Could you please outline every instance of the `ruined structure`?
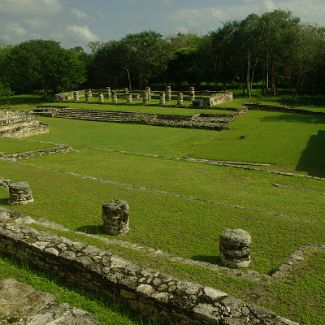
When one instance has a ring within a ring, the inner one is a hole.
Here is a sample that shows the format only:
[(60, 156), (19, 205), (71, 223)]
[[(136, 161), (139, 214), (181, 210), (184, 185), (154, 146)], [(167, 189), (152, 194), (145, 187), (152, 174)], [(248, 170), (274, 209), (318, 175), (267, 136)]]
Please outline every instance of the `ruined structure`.
[(47, 125), (38, 121), (34, 115), (21, 111), (13, 111), (3, 110), (5, 111), (0, 110), (0, 136), (16, 138), (20, 138), (27, 137), (40, 134), (48, 133), (49, 130)]
[(106, 203), (102, 206), (103, 229), (105, 233), (112, 235), (124, 234), (128, 233), (129, 229), (129, 206), (127, 202), (120, 200), (113, 200)]

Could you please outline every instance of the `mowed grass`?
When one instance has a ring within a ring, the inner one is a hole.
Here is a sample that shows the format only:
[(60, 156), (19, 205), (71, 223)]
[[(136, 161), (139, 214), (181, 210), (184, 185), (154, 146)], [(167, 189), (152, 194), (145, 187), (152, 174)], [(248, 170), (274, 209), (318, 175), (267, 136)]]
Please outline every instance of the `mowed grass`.
[(41, 149), (50, 148), (51, 146), (52, 145), (44, 143), (36, 142), (30, 142), (23, 140), (19, 140), (11, 138), (6, 138), (2, 137), (0, 141), (0, 154), (2, 153), (6, 154), (23, 152)]
[[(78, 150), (69, 154), (45, 156), (17, 162), (0, 161), (0, 176), (17, 180), (26, 180), (30, 182), (36, 200), (33, 204), (15, 208), (33, 216), (50, 219), (71, 229), (69, 236), (76, 236), (73, 231), (80, 230), (101, 235), (101, 204), (113, 198), (124, 199), (130, 203), (130, 234), (118, 238), (160, 249), (181, 256), (218, 264), (218, 235), (226, 227), (247, 229), (252, 235), (254, 244), (251, 269), (270, 274), (299, 246), (306, 243), (324, 244), (325, 217), (325, 185), (324, 181), (296, 177), (292, 178), (226, 167), (213, 166), (176, 160), (175, 157), (191, 156), (213, 159), (264, 162), (272, 163), (271, 169), (295, 171), (303, 159), (305, 166), (297, 171), (321, 177), (325, 168), (321, 159), (324, 155), (322, 136), (325, 124), (323, 119), (288, 114), (251, 111), (232, 124), (230, 130), (219, 132), (204, 130), (182, 129), (44, 118), (40, 119), (49, 124), (51, 130), (49, 134), (22, 140), (13, 140), (10, 149), (14, 152), (24, 143), (28, 146), (43, 141), (68, 144)], [(323, 253), (312, 253), (297, 269), (293, 276), (276, 283), (257, 283), (210, 272), (203, 268), (186, 266), (118, 247), (107, 247), (116, 253), (146, 266), (155, 268), (185, 279), (216, 287), (251, 302), (256, 302), (294, 320), (308, 324), (321, 324), (325, 316), (321, 298), (325, 288), (321, 277)], [(0, 192), (0, 204), (8, 208), (7, 200), (8, 192), (3, 188)], [(83, 174), (99, 179), (82, 178)], [(155, 154), (159, 157), (149, 157), (145, 154)], [(0, 138), (0, 148), (4, 139)]]

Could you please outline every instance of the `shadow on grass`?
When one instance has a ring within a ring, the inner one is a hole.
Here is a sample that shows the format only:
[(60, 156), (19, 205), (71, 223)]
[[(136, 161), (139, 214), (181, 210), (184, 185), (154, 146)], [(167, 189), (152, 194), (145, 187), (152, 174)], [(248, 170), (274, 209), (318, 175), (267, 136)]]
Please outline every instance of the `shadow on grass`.
[(219, 256), (203, 255), (194, 255), (196, 256), (192, 256), (191, 259), (196, 261), (205, 262), (212, 264), (215, 264), (222, 265), (221, 260)]
[(7, 198), (0, 198), (0, 206), (9, 206), (10, 204), (9, 203), (9, 199)]
[(273, 116), (266, 116), (262, 118), (261, 119), (262, 122), (277, 122), (275, 121), (284, 122), (298, 122), (303, 123), (320, 124), (324, 124), (325, 126), (325, 117), (319, 117), (310, 115), (296, 114), (282, 113), (284, 114), (280, 114)]
[(0, 101), (0, 105), (10, 105), (29, 104), (36, 104), (44, 102), (49, 100), (52, 98), (49, 98), (47, 99), (41, 96), (25, 95), (18, 95), (20, 96), (15, 96), (7, 98), (1, 98)]
[[(107, 295), (97, 292), (91, 292), (85, 289), (80, 286), (70, 284), (65, 281), (58, 278), (56, 273), (49, 271), (45, 272), (41, 271), (31, 264), (23, 262), (18, 259), (11, 257), (7, 256), (0, 252), (0, 258), (14, 265), (18, 268), (24, 271), (32, 272), (39, 279), (46, 282), (50, 281), (54, 283), (58, 286), (65, 288), (74, 293), (78, 295), (82, 295), (91, 301), (95, 301), (99, 305), (103, 305), (111, 310), (116, 313), (118, 313), (126, 317), (136, 324), (149, 325), (153, 325), (157, 324), (154, 320), (147, 320), (143, 319), (140, 315), (128, 308), (126, 304), (121, 301), (115, 300)], [(33, 286), (32, 279), (28, 284)], [(89, 312), (93, 314), (91, 306)], [(53, 291), (49, 293), (56, 294)], [(30, 275), (27, 279), (31, 279)], [(25, 279), (24, 275), (21, 276)], [(17, 280), (20, 281), (19, 277)]]
[(320, 177), (325, 177), (325, 131), (321, 129), (316, 135), (312, 135), (309, 140), (306, 147), (303, 151), (301, 155), (297, 166), (296, 167), (296, 171), (307, 171), (308, 175)]
[(89, 234), (105, 235), (104, 234), (106, 233), (103, 231), (103, 227), (100, 225), (84, 225), (86, 226), (82, 226), (75, 229), (76, 231), (83, 232)]

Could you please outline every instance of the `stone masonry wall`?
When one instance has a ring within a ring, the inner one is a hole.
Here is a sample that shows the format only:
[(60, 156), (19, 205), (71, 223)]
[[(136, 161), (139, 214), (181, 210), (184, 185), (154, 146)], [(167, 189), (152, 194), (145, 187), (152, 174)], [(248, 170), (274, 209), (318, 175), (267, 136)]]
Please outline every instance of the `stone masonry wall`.
[(30, 136), (47, 133), (49, 132), (48, 126), (36, 120), (35, 116), (25, 112), (17, 111), (0, 111), (0, 136), (18, 138), (28, 137)]
[(298, 325), (263, 308), (245, 303), (221, 291), (195, 283), (182, 281), (169, 275), (150, 269), (145, 269), (118, 256), (114, 256), (109, 251), (36, 230), (19, 223), (16, 214), (0, 208), (0, 251), (29, 263), (46, 272), (54, 272), (60, 278), (71, 284), (81, 286), (89, 290), (95, 291), (102, 295), (106, 295), (124, 302), (131, 308), (147, 318), (155, 319), (164, 324), (192, 324), (247, 325), (251, 324), (268, 325)]
[(199, 114), (191, 116), (156, 114), (150, 114), (130, 112), (111, 111), (93, 110), (68, 108), (56, 107), (39, 107), (33, 110), (34, 115), (35, 114), (52, 117), (79, 119), (86, 120), (107, 122), (130, 123), (144, 124), (156, 126), (178, 127), (185, 128), (195, 128), (204, 129), (221, 130), (226, 129), (228, 124), (233, 121), (235, 115), (227, 114), (214, 114), (216, 115)]

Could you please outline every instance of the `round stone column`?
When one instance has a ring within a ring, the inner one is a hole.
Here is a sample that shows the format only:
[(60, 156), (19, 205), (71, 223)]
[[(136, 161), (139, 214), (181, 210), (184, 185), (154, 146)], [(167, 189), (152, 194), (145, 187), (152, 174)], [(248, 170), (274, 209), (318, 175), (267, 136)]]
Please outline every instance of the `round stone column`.
[(116, 90), (112, 90), (114, 91), (111, 91), (111, 95), (112, 101), (113, 104), (117, 104), (117, 94)]
[(172, 95), (171, 86), (166, 86), (166, 101), (170, 101), (172, 99)]
[(102, 209), (103, 227), (104, 232), (110, 235), (126, 234), (129, 230), (129, 206), (126, 201), (118, 200), (112, 200), (102, 205)]
[(191, 87), (189, 88), (190, 94), (190, 100), (192, 103), (195, 99), (195, 87)]
[(18, 182), (16, 183), (10, 183), (9, 186), (9, 203), (13, 205), (27, 204), (33, 202), (33, 199), (32, 192), (28, 183), (29, 182)]
[(133, 100), (132, 95), (132, 93), (130, 92), (128, 92), (126, 99), (127, 99), (127, 103), (130, 104), (132, 103), (132, 98)]
[(74, 91), (73, 93), (74, 97), (74, 101), (76, 102), (79, 101), (79, 92), (78, 91)]
[(102, 104), (104, 104), (104, 94), (103, 93), (99, 93), (99, 102)]
[(111, 98), (111, 88), (110, 87), (106, 87), (106, 92), (108, 100), (109, 99)]
[(160, 105), (165, 105), (166, 99), (165, 92), (161, 92), (160, 95)]
[(246, 231), (241, 229), (225, 229), (220, 236), (220, 259), (224, 265), (231, 268), (235, 268), (248, 267), (250, 263), (251, 259), (251, 238), (250, 234)]
[(177, 105), (183, 105), (183, 93), (181, 92), (179, 92), (177, 96)]

